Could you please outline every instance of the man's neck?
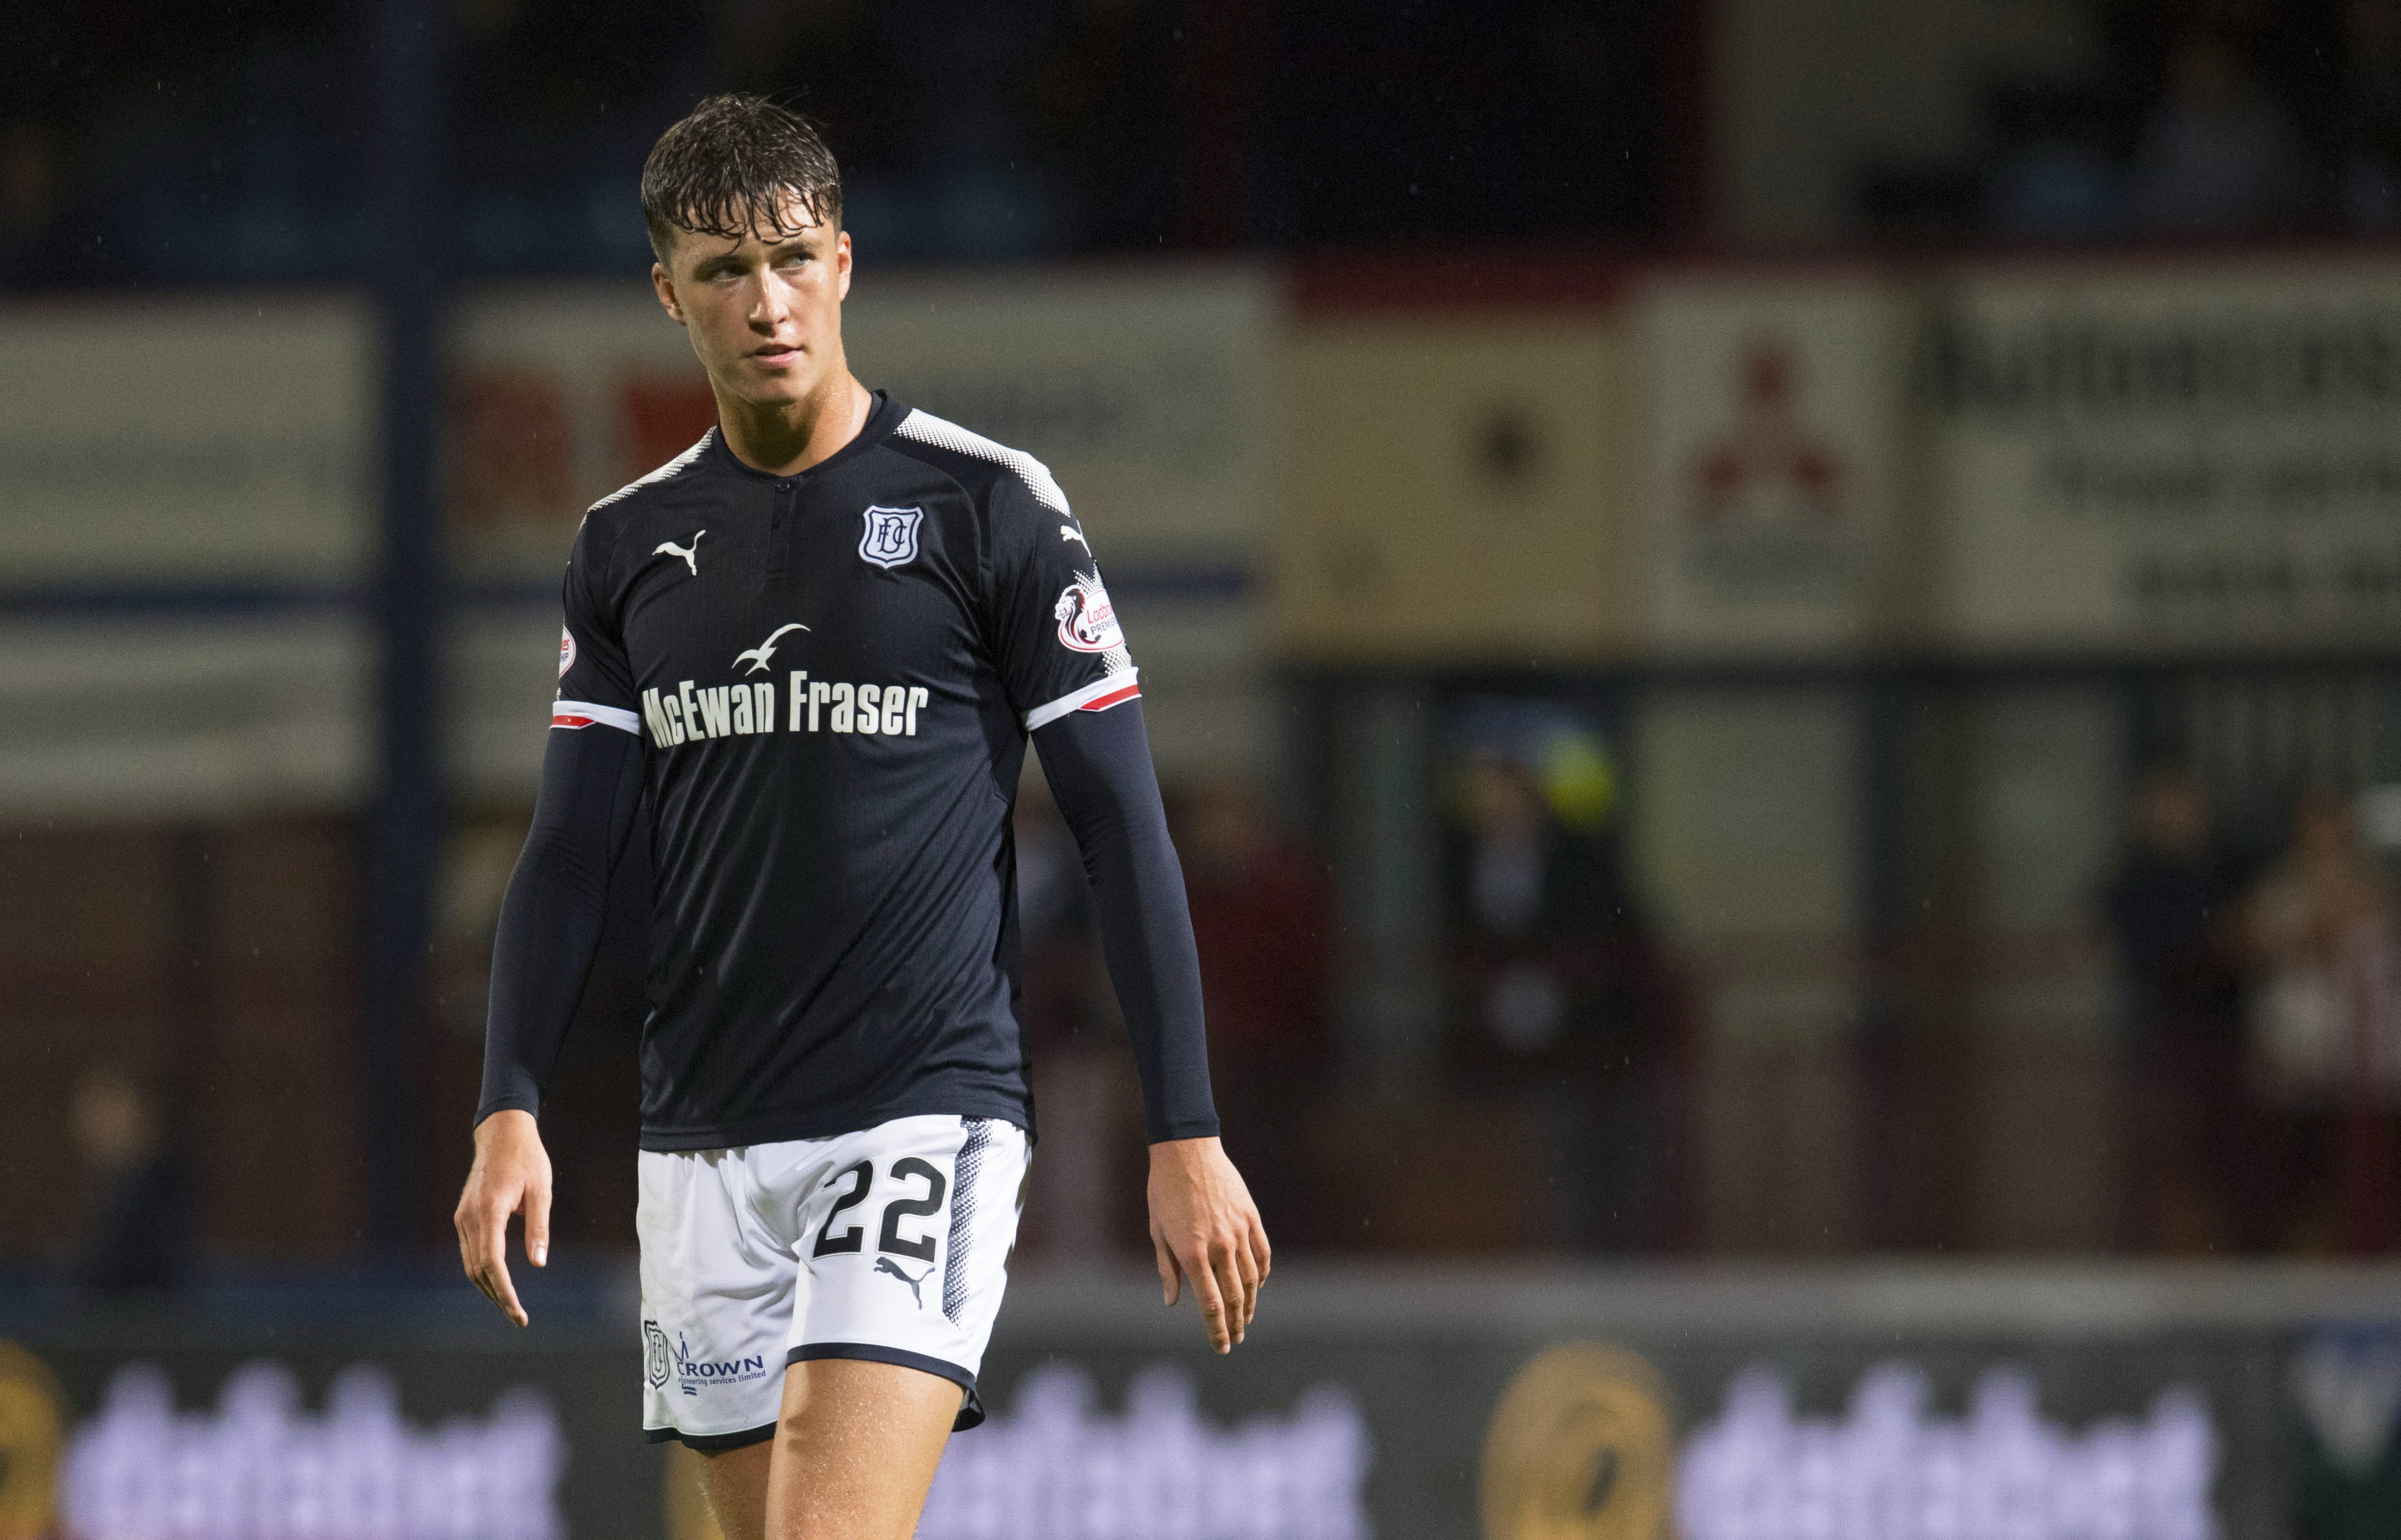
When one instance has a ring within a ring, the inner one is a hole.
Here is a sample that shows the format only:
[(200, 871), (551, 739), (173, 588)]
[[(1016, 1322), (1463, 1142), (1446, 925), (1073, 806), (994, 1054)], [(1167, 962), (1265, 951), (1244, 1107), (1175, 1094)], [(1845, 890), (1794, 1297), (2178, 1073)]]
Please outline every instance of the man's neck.
[(871, 395), (844, 369), (822, 390), (801, 402), (785, 403), (756, 403), (732, 398), (723, 390), (716, 390), (720, 419), (728, 449), (746, 465), (772, 475), (794, 475), (830, 457), (861, 432), (872, 407)]

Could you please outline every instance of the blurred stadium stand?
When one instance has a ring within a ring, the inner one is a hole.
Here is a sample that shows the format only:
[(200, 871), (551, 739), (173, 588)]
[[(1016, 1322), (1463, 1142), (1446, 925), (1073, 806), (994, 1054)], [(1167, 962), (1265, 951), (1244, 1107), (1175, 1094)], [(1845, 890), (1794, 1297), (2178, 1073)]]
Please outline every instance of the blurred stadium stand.
[[(1106, 1533), (1149, 1483), (1248, 1458), (1252, 1510), (1191, 1510), (1197, 1534), (1645, 1534), (1800, 1536), (1818, 1479), (1854, 1492), (2037, 1449), (2050, 1535), (2376, 1536), (2401, 1533), (2401, 5), (1710, 0), (1655, 7), (1179, 4), (584, 7), (576, 26), (507, 0), (425, 11), (443, 80), (426, 318), (425, 588), (432, 711), (388, 691), (395, 399), (385, 65), (350, 12), (310, 4), (19, 9), (0, 25), (0, 1333), (34, 1355), (0, 1357), (0, 1539), (44, 1533), (23, 1482), (50, 1451), (70, 1519), (92, 1533), (158, 1533), (168, 1467), (341, 1447), (479, 1482), (476, 1449), (572, 1479), (449, 1533), (656, 1533), (658, 1466), (630, 1448), (634, 977), (603, 968), (545, 1120), (562, 1205), (533, 1337), (506, 1335), (444, 1258), (477, 1071), (490, 933), (537, 780), (563, 552), (584, 505), (684, 448), (714, 410), (680, 334), (655, 313), (633, 181), (655, 131), (707, 89), (774, 89), (828, 122), (860, 250), (845, 334), (862, 379), (1044, 457), (1077, 503), (1129, 622), (1201, 937), (1229, 1149), (1253, 1170), (1281, 1261), (1254, 1345), (1218, 1366), (1132, 1310), (1146, 1255), (1131, 1072), (1063, 837), (1033, 772), (1018, 815), (1043, 1149), (993, 1374), (995, 1430), (963, 1438), (922, 1533)], [(157, 1278), (101, 1265), (150, 1226), (191, 1239)], [(393, 814), (391, 733), (415, 719), (430, 763)]]

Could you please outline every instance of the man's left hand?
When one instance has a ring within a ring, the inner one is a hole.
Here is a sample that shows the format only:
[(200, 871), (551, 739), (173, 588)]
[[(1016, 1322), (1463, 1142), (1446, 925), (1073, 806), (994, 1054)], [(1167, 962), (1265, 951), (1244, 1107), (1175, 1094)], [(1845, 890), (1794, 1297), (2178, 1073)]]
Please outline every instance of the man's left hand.
[(1218, 1138), (1212, 1137), (1152, 1144), (1147, 1192), (1152, 1233), (1166, 1305), (1173, 1307), (1187, 1278), (1199, 1302), (1214, 1350), (1223, 1354), (1241, 1342), (1255, 1313), (1259, 1287), (1270, 1271), (1270, 1248), (1259, 1215), (1242, 1177), (1224, 1153)]

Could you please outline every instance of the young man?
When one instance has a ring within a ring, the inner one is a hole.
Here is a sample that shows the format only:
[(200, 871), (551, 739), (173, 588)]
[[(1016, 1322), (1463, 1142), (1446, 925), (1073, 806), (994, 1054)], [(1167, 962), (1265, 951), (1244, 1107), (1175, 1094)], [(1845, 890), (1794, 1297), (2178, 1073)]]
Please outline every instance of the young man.
[(601, 933), (616, 864), (630, 848), (653, 867), (639, 1159), (646, 1429), (703, 1453), (703, 1484), (729, 1540), (898, 1539), (911, 1533), (948, 1434), (981, 1421), (975, 1374), (1002, 1294), (1033, 1122), (1019, 1022), (1010, 810), (1029, 734), (1095, 884), (1105, 954), (1132, 1038), (1144, 1087), (1152, 1233), (1167, 1302), (1190, 1283), (1218, 1352), (1242, 1340), (1269, 1257), (1255, 1207), (1214, 1136), (1192, 931), (1146, 749), (1135, 671), (1083, 530), (1039, 462), (863, 388), (846, 368), (839, 320), (853, 266), (834, 159), (805, 121), (759, 98), (717, 97), (662, 136), (641, 180), (657, 296), (707, 370), (720, 423), (690, 450), (589, 511), (567, 568), (559, 689), (533, 827), (507, 894), (497, 947), (475, 1162), (456, 1214), (465, 1270), (514, 1322), (527, 1322), (503, 1259), (509, 1216), (523, 1214), (528, 1260), (543, 1264), (552, 1174), (533, 1116)]

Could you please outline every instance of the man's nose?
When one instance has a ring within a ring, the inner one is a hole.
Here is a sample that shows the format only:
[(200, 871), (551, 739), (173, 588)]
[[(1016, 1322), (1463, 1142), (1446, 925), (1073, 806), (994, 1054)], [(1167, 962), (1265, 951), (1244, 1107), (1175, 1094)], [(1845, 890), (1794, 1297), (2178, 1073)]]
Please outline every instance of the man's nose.
[(771, 328), (780, 323), (789, 313), (789, 298), (784, 283), (771, 271), (760, 277), (748, 320), (755, 325)]

